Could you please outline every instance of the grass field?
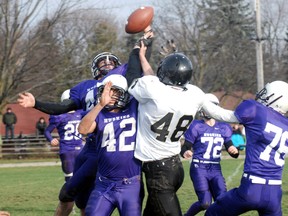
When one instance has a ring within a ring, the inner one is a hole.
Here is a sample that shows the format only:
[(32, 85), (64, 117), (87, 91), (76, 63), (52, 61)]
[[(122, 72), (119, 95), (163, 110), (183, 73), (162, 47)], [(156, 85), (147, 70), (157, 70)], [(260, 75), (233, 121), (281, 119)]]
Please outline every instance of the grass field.
[[(31, 167), (9, 168), (0, 168), (0, 210), (5, 210), (10, 212), (12, 216), (52, 216), (57, 205), (58, 201), (58, 192), (63, 183), (63, 177), (60, 166), (52, 166), (50, 167)], [(243, 159), (226, 159), (221, 162), (222, 166), (222, 170), (225, 177), (228, 189), (238, 186), (241, 177), (243, 166)], [(178, 194), (182, 207), (183, 213), (187, 210), (191, 203), (197, 200), (197, 198), (194, 192), (189, 175), (189, 161), (183, 161), (185, 172), (185, 179), (181, 188), (179, 189)], [(283, 215), (288, 215), (288, 184), (286, 180), (288, 177), (288, 168), (285, 168), (283, 175), (283, 197), (282, 201)], [(243, 215), (247, 216), (254, 216), (259, 215), (255, 212), (250, 212)], [(7, 161), (0, 161), (0, 163), (7, 163)], [(76, 216), (80, 212), (76, 209)], [(197, 214), (200, 216), (205, 215), (202, 213)], [(114, 215), (114, 216), (118, 215), (117, 211)]]

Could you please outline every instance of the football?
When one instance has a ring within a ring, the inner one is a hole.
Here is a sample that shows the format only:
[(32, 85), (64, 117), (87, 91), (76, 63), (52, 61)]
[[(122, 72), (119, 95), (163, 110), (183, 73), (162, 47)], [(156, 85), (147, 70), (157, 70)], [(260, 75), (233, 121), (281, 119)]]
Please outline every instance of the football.
[(125, 29), (126, 33), (133, 34), (135, 34), (144, 31), (145, 28), (150, 25), (154, 16), (154, 11), (153, 7), (149, 6), (144, 6), (137, 9), (131, 13), (126, 22)]

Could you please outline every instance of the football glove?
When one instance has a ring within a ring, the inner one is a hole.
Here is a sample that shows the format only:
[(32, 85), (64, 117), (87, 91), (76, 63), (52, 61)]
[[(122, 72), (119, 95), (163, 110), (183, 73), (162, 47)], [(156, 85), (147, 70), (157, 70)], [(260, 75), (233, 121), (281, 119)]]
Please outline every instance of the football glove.
[(168, 41), (167, 39), (166, 44), (167, 45), (161, 46), (162, 51), (161, 49), (160, 53), (161, 55), (166, 56), (174, 52), (177, 52), (177, 49), (176, 44), (175, 44), (173, 39), (169, 40)]

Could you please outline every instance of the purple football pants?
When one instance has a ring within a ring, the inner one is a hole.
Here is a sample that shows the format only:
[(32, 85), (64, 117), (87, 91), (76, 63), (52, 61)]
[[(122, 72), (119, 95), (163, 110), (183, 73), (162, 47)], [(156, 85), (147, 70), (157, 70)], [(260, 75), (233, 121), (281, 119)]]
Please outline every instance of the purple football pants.
[[(80, 152), (80, 150), (73, 150), (75, 151), (70, 151), (63, 153), (60, 154), (61, 164), (64, 175), (73, 174), (74, 166), (76, 158)], [(68, 181), (71, 177), (72, 176), (65, 176), (65, 181)]]
[(198, 163), (192, 162), (190, 168), (190, 177), (193, 183), (194, 189), (196, 193), (198, 198), (197, 202), (193, 203), (185, 215), (186, 216), (190, 216), (195, 215), (201, 211), (206, 210), (210, 206), (212, 202), (212, 198), (215, 200), (221, 195), (227, 191), (226, 186), (225, 180), (222, 173), (220, 164), (210, 164)]
[(256, 210), (260, 216), (282, 216), (281, 203), (282, 196), (282, 192), (281, 185), (258, 184), (252, 183), (250, 179), (242, 177), (239, 188), (235, 188), (229, 191), (222, 196), (213, 204), (206, 210), (205, 216), (237, 216), (244, 213), (252, 210)]
[[(81, 209), (85, 209), (88, 199), (94, 187), (95, 180), (97, 171), (97, 166), (98, 160), (96, 156), (94, 156), (88, 155), (82, 152), (78, 155), (78, 156), (75, 162), (74, 173), (71, 179), (67, 182), (66, 187), (66, 192), (68, 196), (74, 200), (77, 207)], [(59, 199), (62, 201), (64, 200)]]
[(104, 216), (111, 215), (113, 211), (117, 208), (120, 214), (120, 215), (131, 216), (141, 216), (142, 206), (142, 188), (143, 184), (140, 175), (128, 179), (124, 179), (120, 181), (113, 181), (102, 176), (97, 173), (96, 181), (96, 185), (89, 198), (85, 211), (85, 216)]

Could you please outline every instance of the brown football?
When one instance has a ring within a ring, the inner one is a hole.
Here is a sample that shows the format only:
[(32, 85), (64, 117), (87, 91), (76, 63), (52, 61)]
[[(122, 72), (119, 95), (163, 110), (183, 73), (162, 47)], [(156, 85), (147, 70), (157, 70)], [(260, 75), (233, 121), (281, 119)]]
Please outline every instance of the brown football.
[(150, 25), (154, 16), (154, 11), (153, 7), (149, 6), (142, 6), (131, 13), (126, 22), (125, 29), (126, 33), (133, 34), (135, 34), (144, 31), (145, 28), (149, 25)]

